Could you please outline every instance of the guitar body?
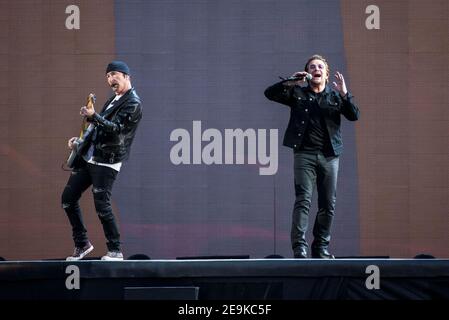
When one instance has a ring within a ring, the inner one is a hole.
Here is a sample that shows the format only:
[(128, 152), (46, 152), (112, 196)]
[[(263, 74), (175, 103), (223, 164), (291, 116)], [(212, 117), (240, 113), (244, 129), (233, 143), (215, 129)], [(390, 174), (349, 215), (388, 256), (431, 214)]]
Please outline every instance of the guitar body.
[(79, 159), (79, 145), (82, 139), (78, 138), (73, 144), (73, 148), (66, 162), (66, 166), (69, 168), (74, 169), (72, 168), (76, 167), (76, 163), (78, 163)]
[(72, 169), (78, 166), (78, 165), (82, 158), (82, 156), (84, 152), (90, 141), (89, 142), (89, 137), (92, 133), (94, 129), (94, 126), (91, 126), (84, 132), (83, 137), (77, 139), (73, 144), (73, 148), (66, 162), (67, 167)]
[[(66, 166), (71, 169), (76, 168), (79, 164), (82, 159), (82, 155), (84, 152), (87, 146), (90, 142), (90, 136), (96, 128), (92, 125), (89, 125), (85, 119), (82, 125), (80, 137), (75, 140), (72, 145), (73, 147), (69, 156), (66, 162)], [(88, 96), (86, 108), (92, 108), (95, 101), (95, 94), (91, 94)]]

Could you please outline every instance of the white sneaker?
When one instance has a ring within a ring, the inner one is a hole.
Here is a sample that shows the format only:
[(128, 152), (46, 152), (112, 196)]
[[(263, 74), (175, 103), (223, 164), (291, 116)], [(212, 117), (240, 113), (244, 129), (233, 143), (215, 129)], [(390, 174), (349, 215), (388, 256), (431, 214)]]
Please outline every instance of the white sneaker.
[(106, 255), (101, 258), (101, 260), (112, 261), (118, 261), (123, 260), (123, 256), (122, 252), (112, 251), (108, 251)]
[(84, 248), (75, 247), (73, 255), (66, 258), (66, 261), (75, 261), (80, 260), (82, 259), (94, 249), (93, 245), (89, 242)]

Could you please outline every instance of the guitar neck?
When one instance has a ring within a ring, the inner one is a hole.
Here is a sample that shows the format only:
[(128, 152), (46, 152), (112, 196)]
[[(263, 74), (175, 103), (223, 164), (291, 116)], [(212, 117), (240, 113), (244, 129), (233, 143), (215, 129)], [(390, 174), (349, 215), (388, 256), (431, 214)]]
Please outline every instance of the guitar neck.
[[(91, 92), (87, 98), (86, 108), (89, 109), (93, 109), (96, 98), (94, 94), (92, 93)], [(90, 123), (88, 122), (86, 117), (84, 117), (82, 123), (81, 127), (80, 138), (82, 138), (84, 134), (84, 133), (87, 129), (89, 127)]]

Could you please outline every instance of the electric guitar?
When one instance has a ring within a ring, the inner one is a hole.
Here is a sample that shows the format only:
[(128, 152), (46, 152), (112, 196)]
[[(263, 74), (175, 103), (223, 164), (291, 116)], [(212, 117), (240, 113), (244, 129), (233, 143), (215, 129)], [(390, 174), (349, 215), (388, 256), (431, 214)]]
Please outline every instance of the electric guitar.
[[(71, 152), (66, 162), (66, 166), (71, 169), (75, 167), (76, 163), (79, 161), (82, 156), (82, 150), (83, 152), (89, 137), (93, 132), (95, 127), (87, 121), (86, 117), (84, 117), (81, 128), (80, 136), (72, 143), (73, 147)], [(92, 93), (88, 95), (86, 107), (89, 109), (92, 109), (96, 100), (95, 94)]]

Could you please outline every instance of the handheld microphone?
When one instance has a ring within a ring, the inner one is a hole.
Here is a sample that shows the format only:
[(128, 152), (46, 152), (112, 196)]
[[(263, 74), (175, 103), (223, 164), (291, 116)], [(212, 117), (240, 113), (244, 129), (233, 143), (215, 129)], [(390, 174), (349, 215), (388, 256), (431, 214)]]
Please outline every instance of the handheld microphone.
[(292, 81), (296, 81), (301, 80), (305, 78), (308, 80), (310, 80), (312, 79), (312, 75), (308, 73), (306, 75), (290, 76), (292, 77), (284, 78), (279, 76), (279, 78), (283, 81), (281, 82)]

